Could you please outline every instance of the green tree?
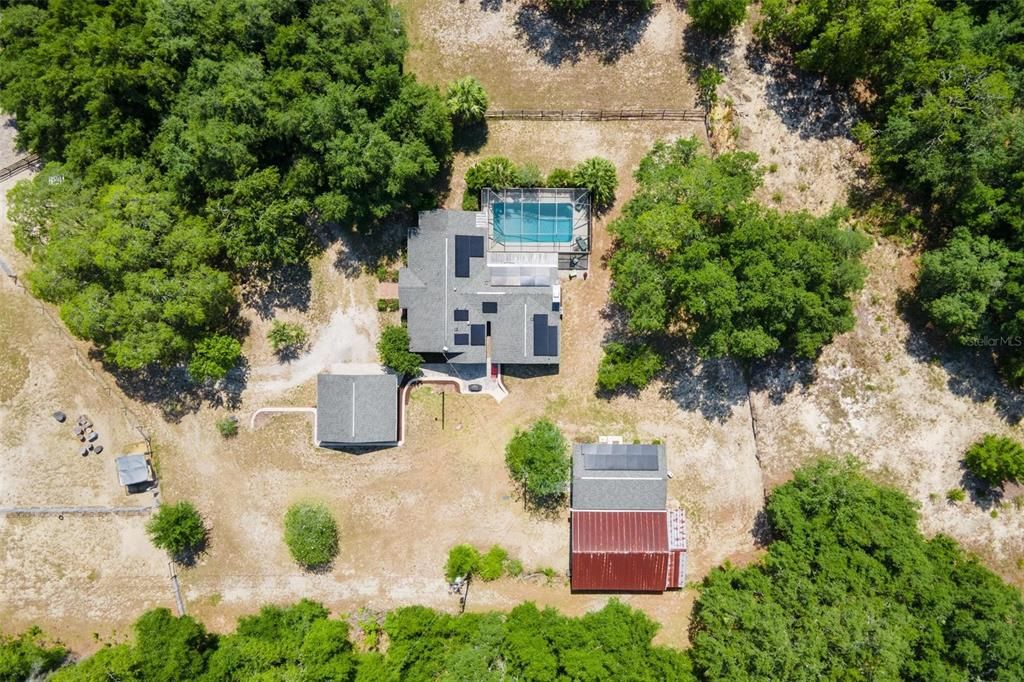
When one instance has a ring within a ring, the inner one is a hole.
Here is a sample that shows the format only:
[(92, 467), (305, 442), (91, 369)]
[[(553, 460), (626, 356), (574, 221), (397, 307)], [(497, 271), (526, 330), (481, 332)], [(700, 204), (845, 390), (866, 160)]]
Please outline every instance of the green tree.
[(555, 188), (569, 188), (574, 186), (575, 180), (574, 176), (571, 170), (560, 168), (555, 168), (550, 171), (545, 180), (544, 186)]
[(664, 365), (661, 358), (651, 347), (641, 344), (631, 343), (609, 342), (604, 347), (604, 353), (598, 369), (597, 382), (598, 388), (605, 391), (612, 391), (628, 386), (638, 389), (645, 387)]
[(453, 546), (449, 551), (445, 567), (445, 578), (450, 583), (460, 577), (465, 578), (477, 573), (480, 567), (481, 557), (479, 551), (471, 545), (465, 544)]
[(521, 175), (517, 166), (510, 159), (503, 157), (488, 157), (471, 166), (467, 171), (465, 178), (468, 192), (479, 194), (480, 190), (486, 187), (493, 189), (503, 189), (513, 187), (518, 187)]
[(0, 682), (21, 682), (25, 680), (41, 679), (48, 673), (59, 668), (68, 655), (67, 650), (58, 643), (52, 643), (46, 640), (38, 627), (33, 627), (18, 636), (7, 636), (0, 634)]
[(377, 350), (383, 364), (401, 375), (415, 376), (420, 373), (420, 366), (423, 360), (421, 356), (409, 350), (410, 338), (407, 330), (404, 326), (394, 325), (385, 328), (382, 332), (377, 345)]
[(446, 102), (454, 120), (459, 125), (465, 126), (482, 122), (488, 106), (488, 97), (485, 89), (477, 79), (471, 76), (467, 76), (452, 83), (447, 90)]
[(717, 88), (725, 81), (720, 71), (713, 67), (709, 67), (701, 70), (697, 80), (698, 92), (698, 102), (707, 114), (711, 112), (718, 100)]
[(290, 350), (298, 349), (304, 346), (308, 340), (308, 336), (304, 327), (300, 324), (283, 322), (274, 320), (268, 333), (267, 338), (271, 345), (275, 353), (280, 353)]
[(745, 17), (748, 0), (691, 0), (687, 7), (688, 12), (691, 16), (695, 25), (701, 30), (720, 35), (724, 35), (730, 32), (737, 26), (743, 23)]
[(212, 379), (217, 380), (224, 378), (231, 369), (236, 366), (241, 356), (241, 344), (237, 339), (223, 335), (214, 335), (200, 340), (197, 344), (188, 365), (188, 372), (193, 381), (200, 382)]
[(330, 564), (338, 553), (338, 535), (337, 524), (327, 507), (321, 504), (303, 502), (291, 505), (286, 512), (284, 520), (285, 533), (284, 537), (294, 561), (308, 568), (314, 568)]
[(162, 504), (146, 525), (147, 533), (155, 546), (169, 552), (174, 558), (180, 558), (201, 548), (206, 539), (207, 529), (197, 509), (189, 501), (181, 501), (174, 504)]
[(613, 204), (618, 183), (615, 166), (608, 160), (598, 157), (592, 157), (582, 162), (573, 168), (572, 173), (574, 185), (589, 190), (594, 205), (600, 209), (608, 208)]
[(998, 486), (1006, 482), (1024, 482), (1024, 447), (1017, 441), (1010, 438), (989, 434), (974, 444), (966, 452), (964, 462), (968, 471), (991, 486)]
[(572, 462), (568, 455), (568, 443), (555, 425), (547, 419), (541, 419), (534, 423), (529, 430), (518, 430), (506, 446), (505, 457), (510, 476), (518, 487), (527, 504), (537, 509), (553, 509), (564, 502)]
[(754, 155), (735, 151), (712, 159), (699, 152), (699, 142), (693, 138), (657, 144), (637, 169), (638, 192), (609, 229), (618, 241), (610, 263), (614, 284), (610, 298), (627, 312), (627, 328), (636, 334), (664, 333), (671, 328), (683, 328), (702, 356), (731, 356), (747, 361), (783, 350), (799, 357), (812, 357), (837, 334), (851, 328), (854, 321), (850, 294), (863, 286), (864, 270), (859, 257), (871, 243), (864, 235), (845, 226), (845, 213), (836, 210), (820, 218), (804, 213), (783, 214), (760, 206), (749, 199), (761, 178)]
[(852, 463), (823, 460), (797, 470), (792, 481), (774, 490), (765, 509), (774, 539), (762, 561), (742, 569), (729, 565), (713, 570), (703, 581), (693, 616), (691, 634), (694, 663), (702, 679), (793, 680), (846, 679), (969, 679), (991, 675), (997, 679), (1016, 679), (1024, 674), (1024, 607), (1020, 595), (944, 536), (928, 540), (918, 532), (916, 505), (901, 492), (869, 482)]

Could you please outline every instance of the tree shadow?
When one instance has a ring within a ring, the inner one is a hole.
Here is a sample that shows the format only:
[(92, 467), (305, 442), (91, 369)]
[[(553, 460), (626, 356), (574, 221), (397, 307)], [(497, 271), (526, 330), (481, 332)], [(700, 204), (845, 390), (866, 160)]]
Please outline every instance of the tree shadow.
[(254, 310), (262, 320), (273, 318), (275, 309), (290, 309), (304, 312), (308, 309), (311, 298), (312, 268), (307, 260), (300, 263), (252, 272), (246, 276), (240, 286), (240, 297), (243, 305)]
[(789, 394), (797, 390), (804, 394), (817, 379), (815, 360), (799, 359), (779, 353), (752, 363), (748, 372), (751, 392), (766, 393), (772, 405), (781, 405)]
[(172, 556), (173, 561), (180, 566), (187, 568), (193, 568), (203, 556), (208, 553), (211, 544), (209, 528), (207, 528), (202, 540), (197, 544), (179, 553)]
[(701, 359), (691, 345), (686, 345), (675, 350), (670, 355), (663, 353), (666, 362), (665, 381), (661, 392), (663, 397), (674, 401), (684, 411), (701, 413), (708, 420), (723, 423), (730, 419), (735, 407), (746, 402), (748, 397), (747, 386), (741, 366), (731, 358)]
[(514, 18), (518, 37), (523, 40), (528, 50), (536, 54), (546, 65), (558, 67), (566, 63), (576, 64), (586, 55), (595, 55), (602, 64), (611, 64), (633, 51), (642, 38), (653, 15), (659, 8), (644, 10), (639, 2), (595, 2), (578, 12), (551, 11), (542, 2), (534, 1), (521, 5)]
[(768, 547), (774, 539), (774, 533), (766, 510), (762, 508), (755, 514), (754, 521), (751, 528), (751, 535), (755, 545), (758, 549), (763, 549)]
[(911, 292), (901, 292), (898, 303), (901, 315), (907, 323), (910, 330), (904, 345), (909, 355), (919, 362), (939, 366), (949, 375), (945, 385), (954, 395), (971, 399), (974, 403), (991, 403), (999, 416), (1010, 424), (1018, 424), (1024, 416), (1024, 395), (1008, 386), (1000, 376), (993, 351), (991, 347), (969, 348), (956, 345), (950, 342), (931, 326), (922, 310), (911, 299)]
[(455, 152), (466, 154), (471, 154), (477, 152), (485, 146), (489, 137), (489, 129), (486, 120), (483, 120), (474, 124), (456, 127), (453, 137), (453, 148)]
[[(249, 372), (248, 360), (243, 356), (236, 367), (229, 371), (225, 378), (213, 383), (196, 384), (189, 378), (185, 365), (169, 367), (150, 366), (136, 371), (123, 370), (104, 362), (104, 369), (111, 374), (120, 389), (131, 399), (152, 404), (159, 409), (164, 420), (170, 423), (179, 423), (184, 416), (197, 412), (204, 407), (237, 410), (241, 404), (241, 396), (247, 384)], [(103, 362), (98, 354), (93, 357)]]
[(771, 51), (758, 42), (751, 42), (744, 55), (747, 63), (755, 73), (767, 77), (766, 100), (769, 106), (781, 119), (788, 129), (798, 134), (801, 139), (829, 140), (838, 137), (851, 139), (853, 125), (861, 116), (861, 112), (848, 89), (831, 83), (822, 76), (803, 71), (793, 65), (790, 54)]
[(718, 36), (701, 30), (691, 23), (683, 30), (682, 39), (681, 58), (690, 73), (691, 78), (695, 81), (704, 69), (713, 68), (724, 74), (728, 71), (728, 57), (735, 47), (735, 40), (733, 32), (725, 36)]
[(396, 213), (374, 224), (373, 228), (364, 232), (347, 231), (336, 236), (342, 244), (333, 267), (347, 277), (357, 277), (365, 273), (374, 271), (379, 267), (392, 265), (405, 249), (407, 236), (412, 226), (416, 226), (418, 221), (416, 212), (410, 210)]
[(1005, 495), (1002, 486), (993, 486), (973, 474), (961, 463), (962, 475), (960, 485), (968, 494), (972, 502), (982, 510), (988, 511), (1000, 505)]
[[(504, 0), (480, 0), (479, 6), (482, 11), (495, 12), (500, 11), (504, 3)], [(460, 2), (464, 2), (464, 0), (460, 0)]]

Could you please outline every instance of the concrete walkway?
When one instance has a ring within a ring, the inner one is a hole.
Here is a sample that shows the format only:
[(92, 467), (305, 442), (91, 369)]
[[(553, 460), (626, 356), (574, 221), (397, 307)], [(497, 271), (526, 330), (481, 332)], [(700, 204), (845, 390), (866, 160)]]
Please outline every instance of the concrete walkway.
[[(447, 364), (425, 364), (421, 366), (422, 376), (415, 380), (421, 383), (429, 383), (433, 381), (454, 382), (459, 385), (459, 393), (475, 395), (488, 395), (500, 403), (508, 396), (508, 391), (501, 382), (500, 371), (496, 380), (488, 376), (486, 365), (482, 364)], [(469, 388), (470, 384), (479, 384), (482, 390), (474, 394)]]

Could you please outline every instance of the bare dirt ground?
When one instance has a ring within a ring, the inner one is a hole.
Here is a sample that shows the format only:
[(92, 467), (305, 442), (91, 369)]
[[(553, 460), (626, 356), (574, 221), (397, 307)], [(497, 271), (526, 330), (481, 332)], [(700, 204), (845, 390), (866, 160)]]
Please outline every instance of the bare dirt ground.
[[(188, 609), (215, 630), (231, 629), (237, 616), (304, 597), (321, 600), (338, 613), (419, 603), (454, 611), (458, 606), (443, 584), (442, 568), (448, 547), (459, 542), (500, 543), (529, 568), (567, 569), (567, 518), (533, 519), (513, 496), (502, 462), (504, 445), (516, 427), (548, 415), (574, 440), (606, 434), (666, 441), (673, 475), (669, 495), (689, 514), (689, 578), (696, 581), (725, 559), (740, 564), (758, 557), (754, 526), (766, 488), (785, 480), (796, 465), (821, 453), (853, 453), (874, 473), (922, 501), (923, 531), (950, 533), (1008, 578), (1021, 584), (1021, 512), (981, 500), (948, 506), (943, 493), (960, 482), (959, 457), (967, 444), (988, 431), (1018, 435), (1021, 399), (999, 387), (989, 367), (974, 357), (940, 350), (897, 310), (897, 292), (913, 284), (916, 256), (880, 238), (866, 259), (871, 275), (856, 303), (857, 326), (825, 350), (815, 372), (773, 367), (755, 369), (753, 411), (758, 421), (758, 466), (746, 387), (739, 369), (729, 362), (700, 363), (681, 350), (675, 372), (634, 397), (597, 398), (593, 390), (601, 343), (611, 326), (607, 304), (609, 277), (600, 260), (610, 247), (606, 226), (634, 190), (631, 171), (655, 139), (703, 133), (687, 123), (505, 123), (494, 123), (480, 152), (457, 157), (448, 206), (457, 206), (464, 169), (480, 154), (502, 154), (547, 170), (599, 154), (617, 163), (620, 185), (618, 205), (595, 223), (591, 277), (566, 283), (562, 365), (557, 375), (506, 377), (510, 395), (500, 406), (487, 398), (446, 394), (443, 431), (440, 393), (419, 387), (413, 394), (406, 447), (354, 455), (314, 449), (308, 416), (281, 416), (226, 441), (214, 429), (227, 409), (205, 405), (167, 422), (155, 406), (132, 401), (152, 431), (159, 453), (165, 498), (195, 501), (211, 528), (211, 544), (195, 567), (180, 572)], [(408, 65), (421, 77), (440, 84), (468, 72), (480, 76), (499, 106), (556, 107), (658, 105), (692, 106), (692, 91), (681, 57), (687, 18), (673, 3), (663, 3), (624, 49), (551, 39), (573, 58), (557, 59), (517, 27), (538, 20), (528, 4), (409, 0), (403, 4), (413, 43)], [(145, 608), (170, 601), (163, 571), (132, 520), (81, 519), (69, 534), (56, 533), (55, 520), (0, 519), (0, 624), (13, 631), (39, 619), (53, 633), (84, 649), (98, 622), (122, 629)], [(726, 77), (721, 96), (734, 100), (737, 148), (754, 150), (778, 170), (768, 174), (761, 198), (789, 209), (824, 211), (843, 198), (857, 171), (857, 150), (849, 139), (846, 107), (818, 86), (760, 60), (744, 33), (720, 56)], [(301, 286), (280, 296), (257, 296), (246, 307), (248, 375), (237, 413), (244, 418), (266, 404), (309, 405), (315, 402), (314, 372), (332, 362), (365, 356), (375, 338), (373, 282), (342, 252), (327, 252), (294, 278)], [(46, 421), (53, 400), (104, 418), (106, 407), (92, 404), (85, 381), (61, 370), (65, 354), (57, 340), (29, 344), (0, 332), (0, 408), (15, 414), (14, 434), (37, 428), (33, 444), (10, 447), (4, 418), (3, 481), (20, 466), (8, 453), (41, 467), (52, 458), (58, 436)], [(333, 509), (340, 523), (341, 554), (329, 571), (304, 573), (290, 560), (282, 539), (282, 518), (289, 503), (306, 497), (322, 500)], [(469, 609), (505, 609), (527, 598), (575, 614), (602, 606), (607, 595), (572, 595), (563, 579), (530, 578), (473, 584)], [(684, 647), (694, 589), (669, 594), (623, 596), (664, 625), (657, 641)], [(309, 355), (279, 366), (265, 342), (272, 317), (304, 323), (312, 334)], [(77, 465), (57, 472), (88, 491), (97, 484)], [(11, 251), (9, 229), (2, 229), (0, 251), (23, 270), (25, 260)], [(33, 316), (1, 299), (0, 315), (12, 309), (18, 326)], [(48, 492), (32, 485), (24, 497), (44, 503)], [(38, 376), (60, 383), (38, 391), (31, 383)], [(121, 577), (159, 575), (133, 583)], [(60, 559), (40, 562), (41, 551)]]
[(412, 48), (406, 64), (423, 81), (442, 86), (465, 75), (473, 75), (483, 83), (495, 108), (585, 109), (688, 108), (694, 106), (694, 91), (680, 56), (686, 15), (674, 2), (659, 3), (651, 13), (637, 13), (633, 2), (614, 3), (573, 23), (558, 19), (543, 10), (540, 3), (496, 0), (403, 0), (399, 1)]

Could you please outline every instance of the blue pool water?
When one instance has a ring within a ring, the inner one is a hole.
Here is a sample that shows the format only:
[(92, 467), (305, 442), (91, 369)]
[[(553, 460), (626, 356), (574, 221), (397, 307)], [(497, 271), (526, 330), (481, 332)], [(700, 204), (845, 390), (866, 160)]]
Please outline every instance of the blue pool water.
[(573, 207), (571, 203), (497, 202), (491, 205), (494, 235), (495, 239), (502, 243), (558, 243), (571, 241), (573, 230)]

